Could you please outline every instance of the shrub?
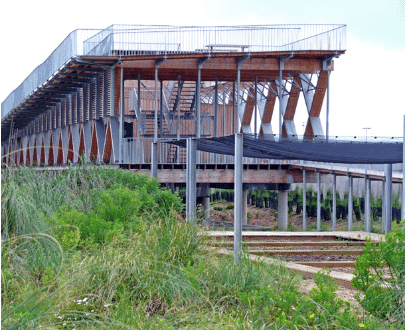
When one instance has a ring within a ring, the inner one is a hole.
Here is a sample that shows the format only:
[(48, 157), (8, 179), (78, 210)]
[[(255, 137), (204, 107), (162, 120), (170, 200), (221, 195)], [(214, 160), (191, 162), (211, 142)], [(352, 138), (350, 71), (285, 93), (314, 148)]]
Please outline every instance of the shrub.
[(371, 241), (371, 239), (368, 240), (361, 256), (357, 257), (354, 274), (355, 276), (352, 281), (354, 287), (364, 292), (364, 298), (359, 300), (366, 310), (380, 318), (384, 318), (391, 321), (400, 323), (405, 321), (405, 226), (403, 222), (401, 226), (393, 224), (393, 230), (385, 236), (385, 241), (381, 241), (378, 248)]

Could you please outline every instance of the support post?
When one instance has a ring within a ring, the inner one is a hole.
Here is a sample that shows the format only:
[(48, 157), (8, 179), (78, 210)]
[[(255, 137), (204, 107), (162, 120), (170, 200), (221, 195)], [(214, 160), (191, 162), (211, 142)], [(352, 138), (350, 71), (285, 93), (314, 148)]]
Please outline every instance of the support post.
[(159, 125), (159, 138), (162, 138), (163, 136), (163, 83), (164, 82), (160, 81), (160, 102)]
[(306, 229), (306, 172), (305, 168), (302, 168), (303, 176), (303, 231), (307, 230)]
[(196, 221), (196, 152), (197, 140), (193, 139), (187, 139), (187, 153), (186, 176), (186, 218), (187, 222), (194, 224)]
[(288, 226), (288, 190), (278, 190), (278, 228), (281, 230), (287, 230)]
[(158, 73), (159, 65), (157, 64), (155, 64), (155, 104), (154, 123), (154, 141), (156, 142), (158, 138)]
[[(222, 122), (222, 136), (226, 136), (225, 121), (226, 115), (225, 117), (226, 111), (226, 91), (225, 84), (223, 84), (223, 105)], [(222, 162), (225, 163), (226, 161), (226, 156), (224, 153), (222, 156)]]
[(237, 67), (237, 89), (236, 93), (237, 97), (237, 115), (234, 117), (236, 117), (237, 131), (235, 132), (239, 133), (241, 132), (241, 128), (239, 119), (240, 103), (241, 103), (240, 100), (240, 78), (241, 62), (242, 61), (238, 60)]
[(141, 163), (141, 142), (140, 138), (141, 134), (140, 135), (141, 129), (140, 131), (141, 117), (140, 119), (141, 113), (141, 76), (142, 75), (138, 74), (138, 89), (137, 108), (137, 113), (139, 116), (137, 119), (137, 131), (136, 150), (136, 161), (138, 164)]
[(317, 170), (317, 230), (318, 232), (321, 231), (321, 191), (320, 176), (320, 172), (321, 171)]
[[(218, 137), (218, 76), (215, 77), (214, 97), (214, 137)], [(213, 161), (216, 165), (217, 162), (217, 155), (218, 154), (214, 153), (213, 158), (214, 158)]]
[[(181, 134), (181, 109), (180, 104), (179, 104), (177, 104), (177, 138), (179, 141)], [(179, 74), (178, 79), (178, 94), (177, 99), (178, 97), (179, 102), (180, 103), (180, 91), (181, 93), (180, 87), (181, 81), (181, 77)], [(179, 156), (178, 154), (178, 158), (179, 160)]]
[(404, 221), (405, 221), (405, 116), (404, 114), (403, 121), (403, 155), (402, 172), (403, 176), (402, 189), (402, 210), (401, 220)]
[(232, 133), (234, 136), (235, 132), (235, 101), (235, 82), (233, 82), (232, 95), (232, 101), (233, 99), (232, 106)]
[(282, 93), (283, 95), (282, 86), (282, 78), (284, 63), (284, 59), (282, 58), (280, 58), (279, 67), (279, 79), (278, 77), (279, 83), (278, 95), (279, 97), (279, 140), (281, 140), (282, 134), (282, 120), (283, 116), (282, 111), (283, 107), (282, 102)]
[(226, 106), (226, 91), (225, 84), (223, 84), (223, 105), (222, 122), (222, 136), (224, 136), (226, 135), (225, 126), (225, 122)]
[(329, 138), (329, 110), (330, 92), (330, 70), (328, 70), (327, 73), (327, 92), (326, 109), (326, 139), (328, 142)]
[(382, 220), (381, 218), (382, 230), (384, 231), (386, 227), (386, 181), (385, 178), (383, 182), (382, 197)]
[(152, 163), (151, 174), (151, 178), (157, 178), (158, 164), (158, 144), (155, 140), (153, 143), (152, 141)]
[(124, 64), (120, 63), (120, 91), (119, 108), (120, 114), (119, 135), (119, 163), (123, 163), (123, 135), (124, 125), (123, 121), (124, 117), (124, 90), (123, 69), (123, 65)]
[(255, 87), (255, 94), (254, 101), (255, 99), (254, 108), (254, 134), (256, 137), (257, 133), (257, 87), (258, 79), (256, 75), (254, 79)]
[(201, 95), (201, 73), (202, 63), (198, 63), (198, 74), (196, 90), (196, 138), (200, 138), (201, 136)]
[(218, 76), (215, 77), (214, 97), (214, 137), (218, 137)]
[(333, 184), (332, 189), (333, 199), (332, 206), (333, 210), (332, 211), (332, 223), (333, 231), (336, 231), (336, 224), (337, 220), (336, 209), (337, 205), (336, 192), (336, 175), (337, 174), (333, 173)]
[(242, 246), (242, 205), (243, 173), (243, 134), (239, 133), (235, 135), (235, 158), (234, 199), (234, 259), (236, 264), (239, 264), (241, 260)]
[(365, 231), (367, 232), (371, 232), (371, 185), (370, 177), (366, 176), (365, 183), (365, 189), (366, 187), (365, 196)]
[(349, 181), (349, 188), (348, 205), (348, 231), (352, 231), (353, 217), (353, 177), (349, 175), (348, 177)]
[(386, 234), (391, 231), (392, 227), (392, 164), (386, 164), (385, 167), (385, 215), (386, 213), (385, 220), (385, 225), (384, 229)]

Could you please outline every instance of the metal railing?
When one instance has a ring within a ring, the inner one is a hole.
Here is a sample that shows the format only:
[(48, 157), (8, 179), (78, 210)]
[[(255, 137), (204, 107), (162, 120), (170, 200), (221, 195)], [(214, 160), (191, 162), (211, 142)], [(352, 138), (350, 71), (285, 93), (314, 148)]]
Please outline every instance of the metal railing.
[(83, 29), (72, 31), (44, 62), (35, 69), (1, 104), (1, 119), (5, 118), (12, 109), (16, 107), (36, 89), (41, 86), (71, 58), (80, 55), (119, 55), (191, 53), (238, 52), (292, 51), (305, 50), (346, 50), (346, 25), (340, 24), (282, 24), (278, 25), (217, 26), (210, 26), (202, 27), (198, 26), (132, 25), (113, 25), (105, 29)]
[(16, 107), (37, 88), (41, 86), (67, 62), (71, 57), (78, 55), (83, 54), (83, 42), (91, 36), (100, 31), (101, 30), (92, 30), (76, 30), (70, 33), (42, 64), (39, 65), (1, 104), (1, 118), (3, 119), (12, 109)]
[(124, 55), (162, 54), (185, 53), (245, 52), (289, 51), (308, 50), (344, 50), (346, 46), (346, 25), (338, 24), (310, 24), (306, 25), (296, 24), (284, 24), (280, 25), (217, 26), (209, 26), (205, 27), (195, 26), (160, 26), (140, 25), (136, 26), (120, 25), (113, 25), (90, 38), (84, 42), (84, 54), (99, 56)]

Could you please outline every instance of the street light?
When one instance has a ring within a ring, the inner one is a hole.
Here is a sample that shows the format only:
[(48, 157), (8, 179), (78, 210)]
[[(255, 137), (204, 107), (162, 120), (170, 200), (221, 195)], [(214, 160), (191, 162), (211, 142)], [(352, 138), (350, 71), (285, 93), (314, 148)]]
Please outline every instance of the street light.
[(368, 134), (367, 134), (369, 129), (372, 129), (369, 127), (365, 127), (362, 129), (366, 130), (366, 141), (367, 143), (367, 138)]
[[(369, 127), (365, 127), (362, 129), (366, 130), (366, 142), (367, 144), (367, 140), (368, 134), (367, 134), (369, 129), (372, 129)], [(367, 163), (365, 166), (365, 175), (367, 175), (368, 165)]]

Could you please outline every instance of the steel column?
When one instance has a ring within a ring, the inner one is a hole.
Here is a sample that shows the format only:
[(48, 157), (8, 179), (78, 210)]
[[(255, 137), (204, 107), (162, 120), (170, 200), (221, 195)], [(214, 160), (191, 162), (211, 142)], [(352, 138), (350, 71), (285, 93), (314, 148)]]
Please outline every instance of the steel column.
[(317, 230), (318, 232), (321, 231), (321, 195), (320, 172), (321, 171), (317, 170)]
[(124, 125), (123, 121), (124, 117), (124, 90), (123, 69), (123, 65), (121, 62), (120, 69), (120, 93), (119, 108), (120, 114), (119, 135), (119, 163), (123, 163), (123, 133)]
[(403, 157), (402, 172), (403, 176), (402, 189), (402, 213), (401, 220), (404, 221), (405, 221), (405, 116), (404, 114), (403, 121)]
[(382, 216), (381, 218), (382, 228), (383, 232), (385, 227), (386, 229), (386, 182), (385, 178), (383, 182), (382, 197)]
[(365, 231), (367, 232), (371, 232), (371, 206), (370, 208), (371, 203), (370, 198), (371, 200), (371, 182), (369, 177), (367, 176), (366, 175), (365, 184), (365, 189), (366, 187), (365, 196)]
[(158, 164), (158, 144), (155, 140), (152, 144), (152, 163), (151, 178), (157, 178)]
[(218, 137), (218, 76), (215, 77), (214, 97), (214, 137)]
[(336, 192), (336, 175), (337, 174), (333, 173), (333, 178), (332, 193), (333, 197), (332, 214), (332, 225), (333, 229), (331, 230), (335, 231), (336, 229), (336, 223), (337, 219), (336, 210), (337, 205)]
[(352, 231), (353, 219), (353, 176), (352, 178), (349, 174), (348, 178), (349, 180), (349, 187), (348, 206), (348, 231)]
[(239, 121), (240, 101), (240, 75), (241, 65), (241, 61), (238, 60), (237, 67), (237, 89), (236, 93), (237, 97), (237, 110), (236, 121), (237, 131), (235, 132), (240, 133), (241, 131), (241, 129)]
[[(177, 139), (180, 139), (181, 133), (181, 117), (180, 104), (177, 104)], [(177, 98), (179, 101), (180, 103), (180, 91), (181, 93), (180, 87), (181, 81), (181, 77), (179, 74), (178, 79), (178, 89), (177, 94), (178, 92)], [(179, 154), (178, 155), (178, 161), (179, 159)], [(178, 153), (179, 153), (179, 149), (178, 148)]]
[(158, 136), (158, 119), (157, 121), (158, 115), (158, 71), (159, 65), (157, 64), (155, 64), (155, 107), (154, 126), (154, 140), (156, 143)]
[[(180, 87), (181, 81), (181, 77), (179, 74), (178, 79), (178, 81), (177, 100), (179, 100), (177, 104), (177, 139), (179, 140), (181, 136), (181, 120), (180, 101), (180, 95), (181, 91)], [(180, 153), (181, 147), (179, 146), (177, 146), (177, 163), (180, 163)]]
[(235, 100), (235, 82), (233, 82), (232, 89), (232, 133), (234, 136), (235, 132)]
[(385, 227), (383, 228), (386, 234), (391, 231), (392, 227), (392, 164), (386, 164), (385, 167), (385, 215), (386, 213), (385, 220)]
[[(218, 76), (215, 77), (214, 97), (214, 137), (218, 137)], [(215, 152), (213, 155), (214, 160), (213, 158), (214, 163), (217, 163), (217, 155)]]
[(141, 117), (140, 119), (141, 113), (141, 76), (142, 75), (138, 74), (138, 90), (137, 105), (137, 109), (136, 113), (138, 114), (137, 121), (137, 130), (136, 149), (136, 161), (137, 163), (141, 163), (141, 139), (140, 141), (141, 133), (140, 127), (141, 123)]
[(282, 93), (283, 95), (282, 86), (282, 79), (283, 81), (282, 75), (284, 64), (284, 59), (282, 58), (280, 58), (279, 69), (279, 79), (278, 77), (279, 83), (278, 95), (279, 97), (279, 140), (281, 140), (282, 134), (282, 120), (283, 116), (282, 112), (283, 108)]
[(303, 167), (302, 169), (303, 175), (303, 231), (307, 230), (306, 229), (306, 171)]
[(243, 162), (242, 164), (243, 156), (243, 134), (239, 133), (235, 135), (235, 158), (234, 199), (234, 259), (236, 264), (239, 264), (241, 260), (242, 248), (242, 222), (243, 216), (242, 209), (243, 187)]
[(258, 79), (256, 75), (254, 78), (254, 91), (255, 95), (254, 100), (254, 134), (256, 137), (257, 133), (257, 87)]
[(328, 69), (327, 76), (327, 89), (326, 110), (326, 138), (327, 142), (329, 138), (329, 108), (330, 92), (329, 94), (330, 88), (330, 72)]
[[(226, 91), (225, 84), (223, 84), (223, 108), (222, 121), (223, 119), (222, 126), (222, 136), (224, 136), (226, 135), (225, 128), (225, 123), (226, 105)], [(405, 128), (404, 126), (404, 131), (405, 131)], [(404, 120), (405, 122), (405, 119)], [(405, 123), (404, 124), (405, 126)]]
[[(222, 121), (223, 119), (222, 126), (222, 136), (225, 136), (226, 134), (225, 123), (226, 105), (226, 91), (225, 84), (223, 84), (223, 108)], [(222, 162), (225, 163), (226, 157), (226, 156), (224, 153), (222, 156)]]
[(159, 123), (159, 138), (162, 138), (163, 136), (163, 84), (161, 80), (160, 82), (160, 106)]
[(198, 63), (198, 73), (196, 91), (196, 137), (199, 138), (201, 137), (201, 73), (202, 63)]
[(187, 153), (186, 176), (186, 218), (189, 223), (196, 223), (196, 160), (197, 150), (196, 151), (197, 144), (197, 140), (193, 139), (187, 139)]

